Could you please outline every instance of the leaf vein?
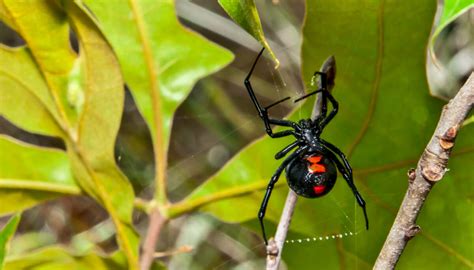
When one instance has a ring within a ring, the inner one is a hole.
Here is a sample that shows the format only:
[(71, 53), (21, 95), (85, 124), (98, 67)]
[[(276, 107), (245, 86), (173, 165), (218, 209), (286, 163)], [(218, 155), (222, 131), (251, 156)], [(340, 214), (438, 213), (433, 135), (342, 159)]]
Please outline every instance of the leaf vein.
[(383, 0), (380, 4), (378, 12), (377, 24), (378, 26), (377, 52), (377, 59), (375, 69), (375, 77), (374, 81), (372, 85), (372, 92), (368, 111), (361, 129), (353, 142), (349, 147), (347, 153), (347, 157), (350, 159), (355, 149), (359, 144), (365, 135), (367, 131), (374, 114), (379, 91), (383, 64), (384, 44), (384, 11), (385, 1)]
[(128, 0), (133, 13), (142, 47), (150, 84), (150, 94), (152, 99), (153, 119), (154, 126), (150, 127), (154, 136), (153, 145), (155, 156), (155, 173), (156, 193), (158, 202), (162, 203), (166, 203), (166, 185), (165, 180), (166, 164), (167, 160), (166, 155), (166, 150), (163, 146), (165, 145), (164, 141), (162, 128), (163, 126), (163, 120), (161, 116), (161, 103), (159, 85), (156, 77), (158, 73), (154, 71), (158, 69), (153, 62), (153, 55), (143, 19), (143, 13), (139, 8), (139, 6), (136, 0)]

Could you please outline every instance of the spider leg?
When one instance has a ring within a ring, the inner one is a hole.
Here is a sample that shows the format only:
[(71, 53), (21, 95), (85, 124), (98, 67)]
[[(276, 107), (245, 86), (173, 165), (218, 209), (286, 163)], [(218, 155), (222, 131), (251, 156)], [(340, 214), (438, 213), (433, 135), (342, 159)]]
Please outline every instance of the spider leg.
[(319, 89), (317, 90), (316, 90), (300, 97), (294, 100), (294, 104), (295, 103), (307, 98), (308, 97), (313, 95), (324, 91), (324, 89)]
[(264, 108), (266, 110), (270, 109), (270, 108), (275, 106), (285, 101), (290, 99), (290, 97), (286, 97), (269, 105)]
[(317, 75), (320, 75), (321, 81), (320, 80), (321, 84), (318, 86), (323, 89), (327, 89), (327, 74), (325, 72), (317, 71), (316, 72), (315, 71), (311, 80), (312, 84), (313, 83)]
[[(347, 183), (351, 189), (359, 205), (363, 210), (365, 221), (366, 228), (368, 231), (369, 225), (368, 217), (366, 210), (366, 204), (364, 200), (358, 191), (354, 183), (353, 179), (352, 170), (347, 159), (343, 153), (335, 146), (328, 142), (321, 140), (321, 144), (326, 148), (325, 154), (333, 161), (334, 161), (338, 169), (343, 176)], [(336, 153), (339, 157), (343, 162), (343, 163), (336, 157)]]
[(334, 117), (337, 114), (338, 110), (338, 103), (329, 91), (323, 91), (323, 107), (325, 107), (327, 103), (326, 98), (331, 102), (333, 108), (329, 115), (322, 120), (320, 124), (320, 129), (323, 129)]
[(299, 145), (299, 141), (296, 141), (288, 145), (283, 149), (276, 154), (275, 155), (275, 159), (277, 159), (277, 160), (283, 157), (294, 148)]
[(301, 153), (307, 149), (307, 147), (303, 147), (298, 149), (294, 152), (282, 162), (282, 163), (277, 169), (271, 178), (271, 179), (267, 187), (265, 195), (261, 204), (260, 209), (258, 213), (258, 217), (261, 227), (262, 231), (262, 235), (264, 239), (266, 245), (268, 245), (268, 243), (265, 231), (264, 223), (263, 221), (268, 203), (273, 189), (281, 174), (287, 165), (293, 160), (298, 157)]
[[(322, 119), (320, 123), (320, 129), (323, 129), (334, 117), (337, 114), (338, 110), (338, 103), (332, 95), (328, 90), (327, 76), (328, 76), (325, 72), (316, 71), (312, 78), (313, 82), (316, 76), (316, 75), (320, 75), (321, 81), (320, 85), (320, 89), (317, 90), (310, 94), (309, 95), (315, 94), (316, 93), (320, 91), (322, 92), (322, 100), (321, 113), (319, 117)], [(331, 103), (333, 108), (331, 112), (327, 116), (327, 102), (328, 98)]]
[(286, 130), (278, 132), (273, 133), (272, 131), (271, 135), (269, 132), (268, 135), (272, 138), (278, 138), (288, 136), (290, 135), (297, 136), (297, 132), (296, 134), (295, 131), (291, 130)]
[(321, 79), (320, 82), (319, 88), (323, 91), (323, 94), (321, 96), (322, 100), (321, 113), (319, 114), (321, 118), (322, 118), (326, 117), (327, 113), (327, 97), (325, 94), (325, 90), (327, 90), (327, 74), (323, 72), (317, 71), (313, 74), (312, 81), (313, 82), (316, 76), (319, 75)]
[(326, 141), (322, 139), (320, 139), (320, 142), (327, 148), (339, 156), (343, 162), (345, 167), (348, 172), (348, 173), (352, 175), (352, 169), (345, 155), (341, 150), (331, 143)]
[(264, 108), (260, 104), (253, 90), (250, 80), (252, 74), (256, 65), (264, 50), (264, 47), (262, 49), (256, 58), (249, 73), (245, 79), (244, 83), (252, 101), (254, 104), (261, 119), (263, 120), (267, 134), (272, 138), (276, 138), (291, 135), (297, 134), (292, 130), (274, 133), (273, 132), (270, 125), (271, 124), (282, 126), (291, 127), (294, 129), (299, 130), (299, 127), (297, 123), (288, 120), (276, 119), (269, 118), (268, 113), (268, 109), (273, 106), (288, 99), (289, 98), (285, 98), (270, 105)]
[(328, 92), (327, 79), (327, 74), (323, 72), (317, 71), (316, 71), (313, 76), (311, 80), (313, 85), (315, 81), (316, 76), (319, 75), (321, 79), (320, 78), (320, 83), (318, 86), (318, 90), (309, 93), (298, 98), (294, 101), (295, 103), (304, 99), (308, 98), (308, 97), (322, 92), (321, 99), (322, 97), (321, 104), (321, 110), (319, 114), (318, 115), (318, 119), (314, 121), (317, 122), (322, 122), (323, 119), (326, 118), (327, 114), (327, 102), (329, 91)]

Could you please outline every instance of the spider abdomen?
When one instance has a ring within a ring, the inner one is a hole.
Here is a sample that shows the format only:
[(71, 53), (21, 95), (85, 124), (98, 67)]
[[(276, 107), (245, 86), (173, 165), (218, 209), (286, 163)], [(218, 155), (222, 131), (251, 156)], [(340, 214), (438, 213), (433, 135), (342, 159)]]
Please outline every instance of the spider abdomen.
[(328, 193), (333, 187), (336, 181), (337, 173), (334, 163), (322, 153), (314, 152), (294, 159), (286, 168), (286, 176), (289, 187), (296, 193), (301, 196), (309, 198), (313, 198), (320, 197)]

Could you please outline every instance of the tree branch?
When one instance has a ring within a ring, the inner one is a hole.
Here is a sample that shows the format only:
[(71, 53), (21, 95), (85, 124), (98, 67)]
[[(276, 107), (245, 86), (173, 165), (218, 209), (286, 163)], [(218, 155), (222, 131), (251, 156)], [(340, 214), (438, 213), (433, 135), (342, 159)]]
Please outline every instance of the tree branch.
[[(290, 224), (298, 196), (290, 188), (286, 201), (274, 239), (270, 238), (267, 248), (267, 261), (266, 270), (277, 270), (280, 264), (283, 247)], [(331, 91), (334, 86), (334, 81), (336, 73), (336, 67), (335, 58), (332, 56), (325, 61), (320, 70), (321, 71), (327, 73), (327, 83), (328, 91)], [(322, 106), (322, 94), (319, 93), (314, 105), (311, 118), (314, 120), (320, 115)], [(322, 87), (320, 80), (318, 87)]]
[(474, 71), (470, 76), (467, 81), (457, 94), (443, 109), (439, 122), (431, 139), (424, 151), (418, 163), (416, 170), (413, 169), (408, 172), (409, 186), (393, 225), (374, 266), (374, 269), (394, 269), (395, 266), (408, 241), (412, 238), (420, 231), (420, 227), (414, 223), (433, 185), (443, 177), (458, 130), (474, 105)]

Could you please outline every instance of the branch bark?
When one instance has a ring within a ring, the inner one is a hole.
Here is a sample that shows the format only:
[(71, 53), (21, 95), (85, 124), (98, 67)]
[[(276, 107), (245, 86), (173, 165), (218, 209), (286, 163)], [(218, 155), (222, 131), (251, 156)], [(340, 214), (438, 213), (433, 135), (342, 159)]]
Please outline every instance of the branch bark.
[(145, 239), (143, 245), (143, 251), (140, 264), (140, 270), (146, 270), (150, 269), (154, 259), (155, 250), (157, 241), (163, 226), (167, 220), (161, 213), (159, 208), (155, 207), (151, 212), (149, 216), (149, 224)]
[(430, 191), (435, 183), (443, 178), (454, 142), (459, 129), (474, 105), (474, 71), (470, 76), (467, 81), (457, 94), (443, 109), (440, 119), (433, 135), (422, 155), (415, 170), (408, 171), (409, 186), (395, 220), (383, 247), (374, 265), (374, 269), (394, 269), (407, 243), (411, 239), (420, 231), (420, 227), (415, 223), (418, 215)]
[[(266, 270), (277, 270), (280, 264), (282, 252), (291, 220), (297, 200), (298, 195), (290, 189), (288, 194), (282, 214), (276, 231), (275, 238), (271, 238), (268, 243), (267, 250), (267, 261)], [(328, 91), (331, 91), (334, 86), (334, 81), (336, 73), (336, 65), (335, 58), (332, 56), (325, 61), (320, 70), (321, 71), (326, 73), (328, 77), (327, 82)], [(313, 108), (311, 119), (315, 119), (321, 114), (322, 102), (321, 93), (319, 93)], [(319, 82), (319, 88), (321, 88), (321, 82)]]

